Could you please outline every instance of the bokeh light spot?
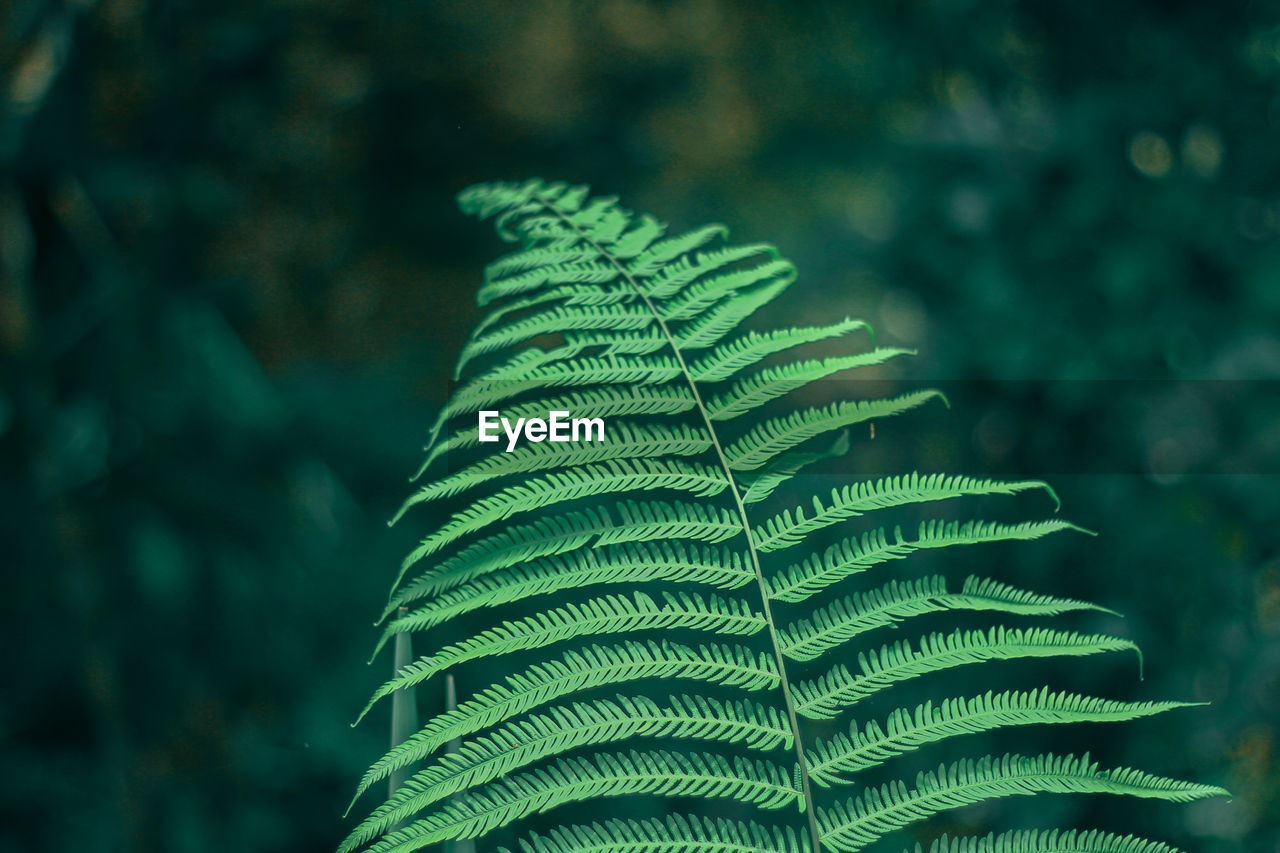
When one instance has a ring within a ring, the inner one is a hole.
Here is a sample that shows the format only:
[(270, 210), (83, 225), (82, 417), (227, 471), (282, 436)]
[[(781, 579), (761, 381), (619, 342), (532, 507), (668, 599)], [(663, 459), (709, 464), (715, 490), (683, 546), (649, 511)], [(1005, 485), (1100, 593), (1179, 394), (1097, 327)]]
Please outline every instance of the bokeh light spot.
[(1224, 144), (1221, 136), (1214, 128), (1201, 124), (1195, 124), (1188, 128), (1183, 138), (1181, 148), (1181, 158), (1184, 165), (1191, 172), (1204, 179), (1211, 179), (1217, 174), (1221, 166), (1224, 152)]
[(1173, 155), (1168, 143), (1161, 135), (1148, 131), (1144, 131), (1134, 136), (1129, 145), (1129, 157), (1133, 167), (1146, 177), (1153, 179), (1164, 178), (1173, 167)]

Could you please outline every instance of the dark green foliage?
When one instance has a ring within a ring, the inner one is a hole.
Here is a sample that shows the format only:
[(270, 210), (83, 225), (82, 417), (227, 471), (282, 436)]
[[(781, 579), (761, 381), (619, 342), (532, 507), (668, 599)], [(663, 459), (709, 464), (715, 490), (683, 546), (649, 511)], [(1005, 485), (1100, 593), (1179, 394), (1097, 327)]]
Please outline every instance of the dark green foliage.
[[(362, 779), (358, 795), (393, 773), (417, 770), (353, 830), (339, 850), (408, 851), (459, 838), (489, 843), (493, 832), (580, 801), (610, 813), (614, 798), (648, 797), (707, 802), (725, 821), (674, 811), (667, 819), (559, 826), (546, 836), (518, 832), (525, 851), (856, 851), (943, 811), (992, 799), (1039, 793), (1110, 793), (1185, 802), (1226, 792), (1122, 767), (1103, 769), (1088, 756), (1003, 754), (959, 759), (903, 782), (901, 757), (938, 742), (1008, 727), (1128, 720), (1180, 707), (1178, 702), (1122, 702), (1048, 688), (938, 696), (915, 709), (891, 705), (901, 684), (982, 662), (1137, 650), (1127, 639), (1066, 628), (1026, 627), (982, 617), (985, 628), (921, 631), (930, 613), (1043, 617), (1101, 608), (970, 575), (954, 593), (943, 576), (910, 577), (912, 552), (1032, 538), (1077, 527), (1055, 519), (1010, 523), (925, 517), (913, 539), (863, 520), (913, 509), (929, 516), (954, 503), (1049, 489), (1044, 483), (913, 473), (852, 483), (819, 497), (799, 472), (850, 450), (849, 428), (897, 415), (939, 396), (933, 391), (804, 405), (789, 395), (821, 377), (876, 365), (905, 351), (888, 349), (819, 360), (794, 356), (790, 350), (861, 329), (860, 322), (753, 333), (742, 326), (792, 282), (795, 270), (769, 246), (723, 247), (720, 225), (669, 238), (665, 225), (575, 187), (536, 181), (475, 186), (459, 195), (464, 211), (493, 219), (500, 235), (520, 248), (488, 267), (478, 301), (491, 310), (462, 353), (459, 387), (434, 424), (424, 484), (405, 506), (453, 498), (458, 508), (406, 558), (393, 589), (383, 641), (417, 631), (424, 654), (376, 691), (369, 706), (483, 658), (514, 661), (537, 651), (525, 672), (478, 685), (462, 703), (392, 748)], [(471, 448), (478, 409), (501, 406), (544, 415), (564, 403), (567, 387), (594, 412), (610, 412), (604, 443), (531, 444), (510, 453)], [(1048, 832), (962, 842), (986, 849), (1049, 853), (1077, 836)], [(1099, 853), (1145, 850), (1145, 842), (1095, 833), (1082, 836)], [(818, 738), (808, 721), (847, 719), (850, 734)], [(868, 700), (885, 692), (892, 708), (883, 724), (865, 718)], [(485, 625), (484, 610), (505, 605), (521, 615)], [(662, 678), (688, 679), (678, 695), (654, 693)], [(900, 626), (911, 638), (887, 641), (880, 629)], [(698, 642), (698, 649), (668, 641), (672, 633)]]

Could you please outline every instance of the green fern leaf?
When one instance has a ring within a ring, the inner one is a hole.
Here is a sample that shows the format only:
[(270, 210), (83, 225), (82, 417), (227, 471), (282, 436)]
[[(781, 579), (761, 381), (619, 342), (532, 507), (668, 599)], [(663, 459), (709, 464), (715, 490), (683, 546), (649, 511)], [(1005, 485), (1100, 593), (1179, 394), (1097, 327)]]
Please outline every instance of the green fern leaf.
[(562, 697), (569, 696), (597, 684), (623, 685), (631, 682), (654, 679), (681, 679), (738, 688), (750, 692), (777, 687), (779, 675), (770, 658), (739, 646), (722, 645), (695, 649), (670, 643), (652, 643), (611, 646), (591, 646), (579, 652), (568, 652), (561, 660), (535, 666), (524, 673), (508, 677), (505, 685), (493, 685), (452, 710), (436, 717), (408, 739), (394, 747), (370, 768), (360, 782), (355, 798), (398, 769), (417, 763), (450, 741), (458, 739)]
[(788, 482), (800, 471), (818, 461), (845, 455), (851, 447), (848, 431), (844, 431), (827, 449), (814, 452), (792, 452), (784, 454), (773, 461), (763, 471), (748, 474), (738, 473), (736, 479), (747, 486), (742, 494), (743, 504), (750, 504), (765, 500), (780, 486)]
[(779, 352), (830, 338), (840, 337), (854, 331), (869, 328), (864, 321), (847, 319), (826, 326), (793, 328), (764, 333), (749, 332), (714, 348), (690, 365), (691, 377), (698, 382), (711, 382), (731, 378), (741, 370)]
[(673, 346), (680, 351), (693, 350), (711, 347), (755, 312), (777, 296), (791, 284), (792, 277), (788, 276), (774, 280), (748, 291), (734, 293), (714, 304), (695, 319), (681, 325), (673, 334)]
[(702, 552), (695, 546), (686, 548), (678, 541), (667, 540), (656, 547), (641, 543), (585, 549), (524, 564), (479, 579), (434, 598), (430, 603), (396, 619), (387, 629), (392, 632), (424, 630), (468, 612), (567, 589), (578, 589), (600, 583), (645, 583), (658, 581), (705, 584), (724, 589), (737, 588), (752, 582), (755, 576), (746, 566), (743, 556), (723, 549), (710, 548)]
[(806, 360), (760, 371), (754, 375), (737, 380), (728, 391), (711, 398), (706, 405), (712, 420), (728, 420), (753, 411), (767, 402), (785, 395), (808, 384), (842, 371), (881, 364), (898, 356), (915, 354), (910, 350), (891, 348), (879, 348), (866, 353), (820, 360)]
[(406, 568), (424, 557), (436, 552), (453, 542), (514, 514), (528, 512), (555, 504), (613, 493), (634, 494), (648, 490), (675, 490), (702, 497), (714, 495), (725, 489), (728, 484), (723, 473), (704, 465), (673, 460), (612, 460), (598, 465), (583, 466), (505, 489), (493, 496), (478, 500), (421, 543), (405, 562)]
[(1008, 629), (999, 625), (986, 631), (957, 631), (949, 635), (935, 633), (922, 638), (916, 648), (908, 641), (901, 641), (858, 654), (860, 673), (856, 675), (841, 663), (817, 678), (800, 682), (794, 686), (797, 713), (813, 719), (831, 719), (846, 708), (899, 682), (938, 671), (990, 660), (1007, 660), (1026, 657), (1083, 656), (1113, 651), (1138, 650), (1132, 642), (1107, 635), (1086, 635), (1075, 632), (1046, 629)]
[(860, 730), (854, 724), (848, 736), (841, 734), (826, 742), (818, 742), (810, 753), (810, 768), (815, 781), (823, 785), (851, 781), (838, 774), (852, 774), (878, 766), (890, 758), (915, 750), (926, 744), (962, 735), (1016, 725), (1125, 721), (1197, 704), (1178, 702), (1120, 702), (1066, 692), (1051, 693), (1047, 686), (1035, 691), (1008, 691), (998, 694), (989, 691), (984, 695), (967, 699), (950, 698), (937, 705), (927, 702), (911, 710), (895, 709), (884, 725), (872, 721)]
[(836, 403), (826, 407), (806, 409), (786, 416), (766, 420), (728, 447), (725, 452), (730, 468), (736, 471), (759, 468), (782, 453), (812, 438), (857, 423), (893, 416), (921, 405), (931, 399), (942, 398), (939, 392), (929, 390), (909, 393), (890, 399)]
[(1081, 757), (1046, 755), (1030, 757), (1008, 754), (996, 760), (989, 756), (976, 761), (964, 760), (919, 775), (912, 790), (899, 781), (866, 791), (861, 797), (823, 812), (820, 820), (824, 845), (842, 853), (860, 850), (885, 834), (939, 811), (992, 798), (1040, 793), (1109, 793), (1184, 802), (1227, 793), (1220, 788), (1168, 779), (1125, 768), (1103, 771), (1085, 755)]
[(741, 523), (726, 509), (675, 501), (620, 501), (615, 507), (618, 516), (616, 520), (602, 509), (588, 508), (524, 525), (510, 526), (505, 531), (478, 540), (419, 576), (393, 596), (383, 614), (383, 619), (399, 608), (429, 595), (439, 595), (452, 588), (506, 568), (579, 548), (589, 542), (596, 546), (667, 539), (686, 539), (717, 543), (742, 534)]
[(899, 529), (895, 528), (893, 542), (889, 541), (885, 529), (879, 528), (832, 545), (821, 554), (812, 554), (802, 562), (787, 567), (768, 579), (769, 598), (787, 602), (800, 602), (836, 583), (880, 563), (905, 557), (915, 550), (1001, 541), (1032, 539), (1063, 530), (1082, 530), (1068, 522), (1053, 520), (1006, 525), (992, 522), (971, 521), (964, 523), (934, 520), (921, 523), (916, 540), (905, 540)]
[[(536, 648), (582, 636), (596, 636), (648, 629), (693, 628), (720, 634), (744, 635), (760, 632), (766, 625), (766, 621), (743, 601), (713, 597), (706, 603), (698, 596), (682, 593), (678, 595), (665, 594), (665, 604), (659, 605), (646, 595), (636, 592), (633, 599), (611, 596), (588, 600), (583, 605), (573, 604), (514, 622), (508, 622), (407, 666), (376, 691), (361, 717), (380, 699), (398, 690), (415, 685), (450, 667), (477, 658)], [(384, 633), (384, 641), (397, 632), (395, 622)]]
[(808, 848), (802, 847), (794, 831), (775, 828), (771, 831), (757, 824), (670, 814), (665, 820), (631, 821), (614, 820), (595, 824), (554, 829), (545, 836), (535, 834), (520, 843), (521, 853), (801, 853)]
[[(903, 505), (937, 501), (962, 496), (979, 496), (993, 494), (1011, 495), (1031, 488), (1050, 489), (1045, 483), (1038, 481), (1009, 482), (937, 475), (922, 477), (915, 473), (906, 477), (895, 477), (859, 483), (832, 491), (830, 503), (825, 506), (817, 496), (813, 498), (813, 515), (807, 518), (802, 507), (785, 511), (754, 529), (757, 548), (762, 551), (771, 551), (799, 544), (810, 534), (874, 510)], [(921, 541), (927, 539), (922, 532)]]
[(754, 750), (766, 751), (791, 742), (791, 729), (778, 711), (742, 701), (728, 708), (716, 700), (674, 696), (666, 708), (646, 698), (617, 697), (616, 702), (598, 701), (551, 708), (549, 712), (506, 724), (488, 736), (470, 741), (456, 753), (449, 753), (408, 780), (400, 789), (352, 832), (352, 843), (362, 843), (419, 811), (469, 787), (502, 777), (544, 758), (586, 746), (610, 744), (638, 737), (668, 737), (741, 743)]
[(426, 819), (418, 820), (403, 830), (389, 834), (371, 848), (369, 853), (406, 853), (446, 839), (475, 838), (515, 820), (571, 802), (637, 794), (655, 794), (667, 796), (717, 798), (773, 810), (795, 803), (800, 795), (782, 768), (764, 761), (728, 760), (714, 753), (685, 755), (662, 751), (647, 753), (635, 752), (557, 761), (548, 767), (501, 780), (474, 791), (465, 800), (454, 802)]
[[(1042, 490), (1057, 498), (1041, 481), (910, 474), (852, 483), (793, 507), (762, 514), (760, 505), (825, 460), (851, 452), (859, 424), (892, 418), (942, 396), (928, 389), (763, 415), (799, 389), (845, 370), (861, 376), (908, 351), (864, 346), (816, 357), (806, 345), (845, 339), (868, 326), (855, 318), (817, 326), (747, 329), (796, 279), (795, 267), (768, 244), (731, 245), (721, 224), (669, 235), (666, 224), (570, 184), (532, 181), (474, 186), (458, 196), (462, 210), (489, 219), (514, 250), (486, 266), (476, 302), (486, 311), (456, 362), (459, 385), (431, 425), (418, 487), (395, 518), (430, 518), (427, 507), (456, 507), (402, 562), (385, 610), (379, 648), (395, 638), (399, 663), (359, 715), (440, 678), (463, 692), (419, 727), (396, 718), (397, 741), (362, 776), (352, 803), (381, 783), (394, 784), (342, 842), (341, 853), (407, 851), (474, 839), (487, 850), (505, 842), (531, 853), (846, 853), (946, 810), (998, 797), (1046, 792), (1111, 793), (1184, 801), (1225, 792), (1127, 769), (1102, 771), (1086, 757), (1010, 756), (957, 761), (907, 784), (896, 774), (904, 757), (958, 737), (1014, 727), (1137, 720), (1186, 703), (1125, 701), (1004, 685), (977, 696), (938, 695), (819, 740), (810, 721), (836, 718), (872, 695), (892, 700), (895, 686), (958, 667), (1042, 656), (1079, 657), (1137, 648), (1126, 639), (1056, 627), (949, 627), (909, 642), (882, 643), (874, 632), (919, 617), (1069, 619), (1106, 608), (970, 575), (957, 589), (944, 576), (860, 577), (890, 560), (909, 573), (919, 550), (1033, 539), (1078, 527), (1065, 520), (921, 522), (913, 539), (891, 527), (851, 528), (863, 515)], [(1156, 842), (1097, 832), (1018, 832), (936, 841), (930, 853), (1170, 853)], [(511, 421), (560, 413), (608, 421), (603, 442), (537, 442), (496, 448), (478, 441), (478, 413), (495, 408)], [(595, 823), (555, 824), (557, 808), (585, 802), (602, 813)], [(608, 814), (639, 799), (665, 818), (618, 820)], [(894, 781), (847, 793), (871, 770)], [(806, 668), (824, 654), (834, 659), (824, 671)], [(402, 657), (412, 635), (420, 656)]]
[[(1166, 844), (1138, 838), (1131, 835), (1124, 836), (1098, 831), (1021, 830), (997, 834), (993, 833), (981, 838), (954, 838), (944, 835), (930, 845), (929, 853), (1177, 853), (1177, 849)], [(916, 853), (924, 853), (917, 844)]]
[(652, 322), (651, 315), (625, 306), (606, 304), (577, 304), (563, 305), (528, 315), (479, 337), (473, 337), (463, 350), (459, 360), (464, 364), (477, 357), (527, 342), (540, 335), (578, 331), (610, 330), (621, 331), (646, 329)]
[(780, 633), (783, 652), (791, 659), (803, 661), (811, 660), (875, 628), (893, 625), (909, 617), (947, 610), (969, 609), (1028, 615), (1057, 615), (1064, 612), (1089, 609), (1111, 612), (1086, 602), (1038, 594), (1004, 585), (991, 579), (967, 577), (959, 593), (947, 593), (945, 577), (935, 575), (904, 584), (894, 581), (865, 593), (843, 598), (815, 611), (811, 617), (795, 621)]
[[(668, 272), (676, 265), (695, 257), (689, 254), (717, 238), (727, 238), (729, 231), (724, 225), (710, 224), (675, 237), (670, 237), (653, 244), (626, 264), (627, 273), (638, 280), (650, 280), (653, 275)], [(741, 257), (748, 257), (768, 251), (771, 247), (761, 246), (742, 247), (750, 253)]]

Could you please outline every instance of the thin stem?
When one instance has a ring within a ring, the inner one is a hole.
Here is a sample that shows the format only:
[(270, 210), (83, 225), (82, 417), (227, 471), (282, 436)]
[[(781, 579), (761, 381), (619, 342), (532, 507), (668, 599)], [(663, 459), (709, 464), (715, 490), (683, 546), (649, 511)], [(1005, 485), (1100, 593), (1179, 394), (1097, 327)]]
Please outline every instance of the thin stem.
[[(391, 746), (395, 747), (410, 737), (418, 728), (418, 714), (415, 687), (411, 685), (396, 690), (393, 695), (391, 718)], [(399, 632), (395, 638), (394, 674), (398, 675), (402, 668), (413, 662), (412, 641), (410, 632)], [(394, 795), (396, 791), (413, 773), (413, 766), (407, 766), (394, 771), (389, 775), (388, 788), (388, 798)], [(407, 612), (408, 608), (402, 606), (398, 610)]]
[(605, 258), (617, 268), (651, 312), (667, 342), (670, 346), (695, 400), (696, 405), (711, 439), (712, 445), (727, 480), (747, 540), (750, 559), (755, 576), (780, 678), (780, 684), (791, 729), (800, 776), (813, 853), (820, 853), (820, 838), (800, 729), (791, 694), (785, 661), (771, 609), (767, 586), (744, 503), (715, 428), (682, 353), (667, 325), (653, 303), (629, 271), (558, 209), (545, 202), (540, 202), (589, 243)]

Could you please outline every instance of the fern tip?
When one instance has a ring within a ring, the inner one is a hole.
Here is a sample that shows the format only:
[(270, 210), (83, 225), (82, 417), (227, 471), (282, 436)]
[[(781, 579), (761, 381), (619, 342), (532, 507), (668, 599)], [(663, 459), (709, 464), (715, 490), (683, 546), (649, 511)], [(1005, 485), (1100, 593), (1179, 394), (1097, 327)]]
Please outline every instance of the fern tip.
[(357, 793), (352, 797), (343, 813), (343, 819), (347, 818), (354, 807), (360, 798), (362, 791), (357, 791)]
[[(1060, 497), (1052, 486), (1048, 483), (1042, 480), (1037, 480), (1029, 485), (1039, 486), (1055, 503), (1054, 513), (1056, 514), (1060, 511), (1062, 503)], [(1075, 525), (1068, 525), (1073, 529), (1080, 530), (1081, 532), (1090, 533), (1090, 531)]]
[(404, 515), (411, 506), (417, 502), (414, 495), (405, 501), (392, 517), (387, 523), (387, 527), (393, 527)]
[(412, 483), (417, 481), (425, 472), (435, 457), (431, 452), (434, 442), (424, 447), (424, 451), (428, 452), (427, 458), (413, 474), (408, 478), (408, 482)]
[(371, 665), (390, 639), (396, 632), (392, 631), (392, 626), (388, 625), (383, 631), (378, 640), (369, 662)]

